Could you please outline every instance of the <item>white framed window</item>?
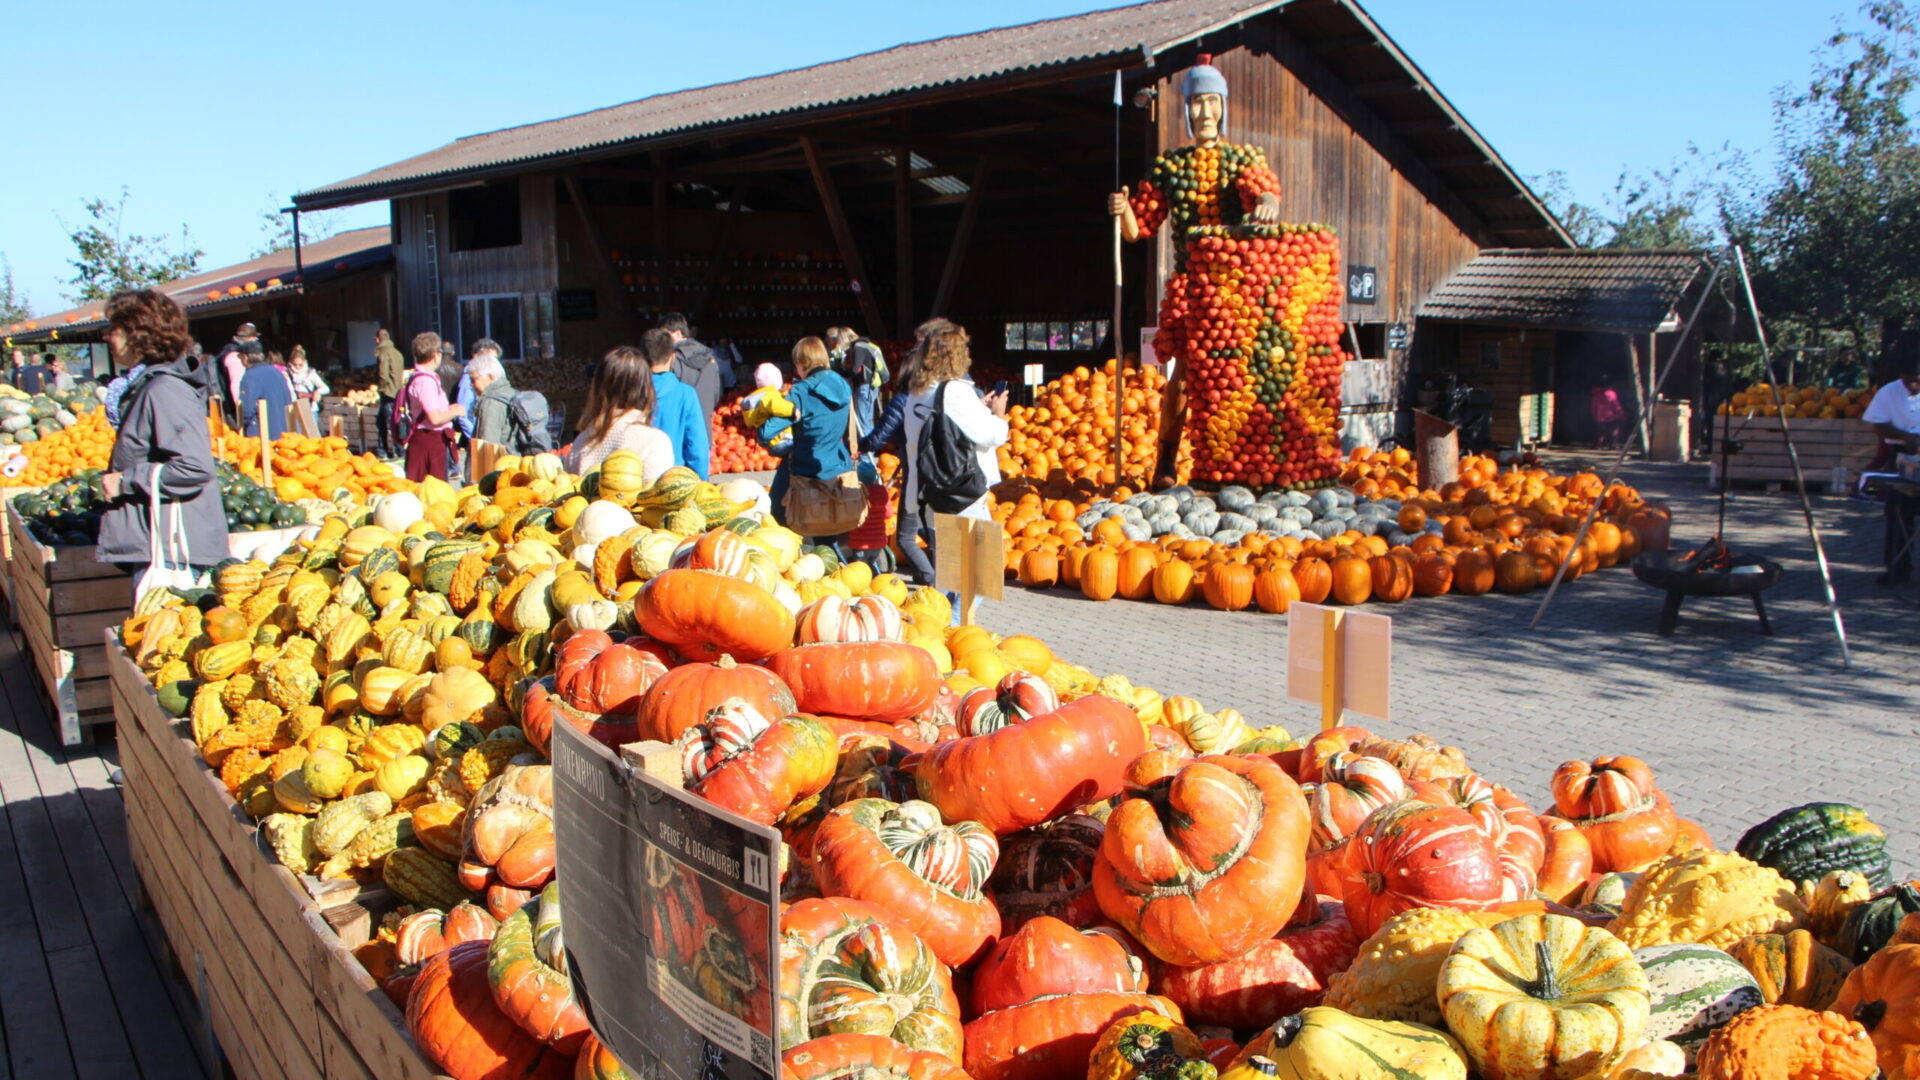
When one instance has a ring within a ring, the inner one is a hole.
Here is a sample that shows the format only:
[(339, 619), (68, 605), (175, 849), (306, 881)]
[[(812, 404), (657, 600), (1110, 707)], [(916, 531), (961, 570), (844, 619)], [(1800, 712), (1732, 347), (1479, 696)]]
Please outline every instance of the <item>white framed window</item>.
[(520, 294), (484, 294), (460, 296), (457, 301), (459, 328), (459, 354), (463, 361), (472, 355), (473, 344), (483, 338), (490, 338), (501, 345), (503, 352), (501, 359), (510, 361), (522, 359), (522, 298)]

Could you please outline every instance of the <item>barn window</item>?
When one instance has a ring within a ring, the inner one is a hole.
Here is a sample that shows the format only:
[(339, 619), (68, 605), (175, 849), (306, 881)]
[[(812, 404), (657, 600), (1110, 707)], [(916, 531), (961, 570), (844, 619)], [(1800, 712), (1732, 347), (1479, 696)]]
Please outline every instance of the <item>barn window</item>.
[(448, 193), (449, 214), (451, 219), (451, 250), (456, 252), (516, 246), (522, 242), (521, 208), (518, 180), (453, 190)]
[(519, 360), (522, 356), (522, 297), (516, 294), (463, 296), (458, 299), (460, 334), (460, 354), (462, 358), (471, 356), (474, 344), (482, 338), (491, 338), (503, 348), (502, 360)]

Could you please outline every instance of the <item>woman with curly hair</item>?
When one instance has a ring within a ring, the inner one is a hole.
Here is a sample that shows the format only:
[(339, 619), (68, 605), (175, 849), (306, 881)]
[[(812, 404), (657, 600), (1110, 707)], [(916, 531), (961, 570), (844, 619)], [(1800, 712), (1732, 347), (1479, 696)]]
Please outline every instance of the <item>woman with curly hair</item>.
[[(1001, 480), (995, 450), (1009, 439), (1006, 391), (982, 395), (971, 379), (970, 337), (962, 327), (952, 325), (931, 331), (926, 338), (923, 357), (906, 386), (904, 438), (908, 471), (903, 487), (903, 500), (915, 507), (926, 505), (928, 492), (923, 491), (918, 460), (922, 430), (937, 412), (943, 412), (971, 444), (988, 489)], [(960, 516), (988, 519), (987, 496), (983, 495), (958, 512)], [(931, 520), (931, 514), (923, 512), (923, 520)]]
[(186, 317), (177, 302), (155, 289), (117, 292), (104, 308), (109, 325), (106, 337), (116, 363), (123, 368), (143, 367), (120, 398), (120, 425), (103, 486), (110, 505), (101, 519), (97, 558), (134, 571), (150, 565), (149, 505), (156, 492), (161, 502), (178, 504), (188, 543), (190, 565), (203, 569), (229, 557), (226, 519), (210, 442), (207, 405), (212, 379), (208, 364), (191, 353)]

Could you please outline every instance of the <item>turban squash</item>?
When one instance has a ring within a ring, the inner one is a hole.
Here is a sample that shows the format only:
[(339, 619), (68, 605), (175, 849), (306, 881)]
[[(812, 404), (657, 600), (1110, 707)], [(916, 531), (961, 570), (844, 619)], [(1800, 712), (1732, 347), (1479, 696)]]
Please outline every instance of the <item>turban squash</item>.
[(796, 711), (793, 693), (779, 677), (762, 667), (738, 665), (731, 657), (724, 656), (711, 663), (686, 663), (671, 669), (648, 689), (638, 705), (638, 738), (673, 743), (685, 730), (705, 722), (710, 711), (730, 699), (738, 698), (768, 716), (788, 716)]
[(852, 1077), (868, 1077), (887, 1080), (969, 1080), (961, 1066), (943, 1055), (915, 1049), (885, 1036), (849, 1033), (824, 1036), (787, 1049), (781, 1059), (781, 1080), (841, 1080)]
[(917, 934), (943, 963), (957, 968), (971, 961), (1000, 934), (1000, 914), (984, 888), (1000, 851), (995, 835), (976, 822), (962, 820), (951, 826), (944, 824), (936, 807), (916, 799), (900, 804), (872, 798), (854, 800), (829, 812), (814, 836), (815, 873), (821, 893), (866, 901), (888, 910), (896, 924)]
[(1896, 944), (1883, 948), (1849, 974), (1831, 1010), (1862, 1024), (1876, 1047), (1880, 1068), (1889, 1077), (1912, 1077), (1920, 1073), (1920, 944)]
[(1360, 943), (1339, 902), (1321, 896), (1313, 901), (1314, 919), (1307, 925), (1290, 927), (1238, 957), (1199, 967), (1161, 966), (1156, 974), (1155, 990), (1179, 1004), (1189, 1021), (1240, 1029), (1257, 1028), (1321, 1002), (1328, 980), (1351, 965)]
[(563, 941), (558, 883), (551, 883), (502, 923), (489, 946), (488, 975), (496, 1006), (524, 1030), (564, 1053), (576, 1053), (589, 1030), (584, 1009), (574, 997)]
[(1052, 995), (1102, 991), (1119, 992), (1145, 992), (1148, 978), (1141, 959), (1118, 931), (1103, 927), (1080, 930), (1058, 919), (1044, 916), (1033, 919), (989, 948), (973, 971), (968, 1006), (974, 1016)]
[(1144, 756), (1128, 769), (1126, 798), (1110, 814), (1094, 872), (1094, 892), (1103, 912), (1164, 962), (1188, 966), (1215, 963), (1241, 955), (1285, 927), (1301, 897), (1309, 826), (1305, 803), (1296, 784), (1272, 762), (1259, 757), (1207, 756), (1182, 760), (1157, 753)]
[(780, 990), (778, 1031), (781, 1045), (794, 1046), (825, 1035), (848, 1033), (885, 1035), (913, 1048), (961, 1061), (963, 1040), (959, 1006), (948, 970), (918, 937), (897, 923), (890, 911), (856, 900), (830, 897), (800, 900), (781, 915)]
[(936, 704), (942, 682), (932, 656), (923, 648), (896, 641), (866, 641), (846, 643), (816, 643), (780, 651), (768, 661), (768, 669), (791, 689), (800, 712), (891, 722), (918, 715)]
[(820, 793), (832, 779), (837, 762), (836, 741), (828, 726), (803, 715), (772, 719), (744, 699), (729, 699), (712, 710), (705, 722), (683, 731), (678, 740), (686, 789), (731, 812), (763, 825), (775, 824), (796, 802)]
[(1055, 1080), (1086, 1075), (1099, 1037), (1117, 1020), (1145, 1013), (1158, 1013), (1177, 1022), (1182, 1019), (1178, 1007), (1165, 998), (1139, 993), (1094, 992), (1054, 996), (993, 1011), (966, 1024), (964, 1070), (974, 1080)]
[(949, 820), (975, 820), (1001, 836), (1051, 820), (1077, 808), (1120, 793), (1126, 764), (1146, 750), (1146, 732), (1133, 709), (1105, 695), (1088, 695), (1052, 711), (984, 734), (940, 743), (928, 751), (915, 772), (921, 798), (939, 808)]
[(1348, 841), (1340, 867), (1343, 900), (1359, 934), (1371, 935), (1392, 915), (1417, 907), (1485, 909), (1501, 901), (1503, 887), (1497, 855), (1491, 842), (1463, 809), (1408, 800), (1376, 811)]
[(406, 1012), (408, 1029), (423, 1052), (454, 1080), (481, 1080), (501, 1076), (527, 1077), (536, 1080), (565, 1080), (572, 1072), (575, 1056), (526, 1033), (496, 1005), (488, 977), (489, 944), (481, 941), (464, 942), (428, 959), (411, 991)]
[(738, 660), (760, 660), (788, 647), (794, 638), (795, 617), (779, 600), (756, 584), (713, 571), (693, 569), (670, 570), (651, 579), (638, 595), (636, 609), (641, 629), (650, 637), (666, 643), (688, 659), (711, 661), (728, 654)]
[(668, 669), (654, 653), (617, 641), (603, 630), (579, 630), (568, 637), (555, 652), (555, 689), (571, 707), (592, 715), (616, 714), (623, 719), (635, 716), (642, 696)]
[(1602, 873), (1639, 870), (1666, 853), (1680, 827), (1665, 794), (1657, 786), (1650, 766), (1636, 757), (1620, 756), (1565, 762), (1555, 771), (1551, 784), (1557, 814), (1583, 831), (1592, 849), (1594, 869)]
[(1027, 920), (1049, 915), (1075, 927), (1089, 927), (1104, 918), (1092, 890), (1093, 867), (1106, 825), (1098, 819), (1084, 814), (1070, 814), (1050, 822), (1003, 837), (1001, 855), (989, 883), (1002, 914), (1004, 932), (1016, 930)]

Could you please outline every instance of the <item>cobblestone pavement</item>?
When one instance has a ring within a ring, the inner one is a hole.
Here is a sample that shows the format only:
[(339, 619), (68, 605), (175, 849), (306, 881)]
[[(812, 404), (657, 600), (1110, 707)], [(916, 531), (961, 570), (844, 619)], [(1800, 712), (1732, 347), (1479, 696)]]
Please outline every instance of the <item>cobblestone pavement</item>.
[[(1629, 753), (1648, 759), (1681, 813), (1701, 821), (1719, 843), (1730, 846), (1746, 827), (1787, 806), (1818, 799), (1857, 803), (1888, 829), (1897, 865), (1920, 870), (1920, 654), (1920, 588), (1904, 586), (1897, 597), (1877, 585), (1883, 524), (1878, 504), (1819, 496), (1813, 501), (1853, 652), (1852, 668), (1844, 668), (1797, 497), (1740, 491), (1729, 504), (1725, 538), (1736, 551), (1763, 554), (1786, 567), (1781, 582), (1765, 597), (1775, 636), (1764, 637), (1746, 600), (1688, 600), (1673, 638), (1654, 633), (1664, 597), (1621, 566), (1563, 586), (1537, 632), (1527, 629), (1543, 594), (1440, 597), (1365, 608), (1394, 616), (1391, 723), (1367, 725), (1392, 735), (1424, 732), (1465, 749), (1476, 768), (1543, 807), (1552, 770), (1565, 759)], [(1161, 691), (1242, 710), (1255, 724), (1278, 723), (1297, 734), (1318, 726), (1317, 708), (1285, 700), (1285, 617), (1123, 601), (1095, 604), (1067, 591), (1032, 593), (1009, 586), (1004, 603), (982, 605), (982, 622), (994, 631), (1040, 633), (1060, 655), (1103, 672), (1117, 671)], [(1630, 465), (1624, 479), (1672, 507), (1676, 548), (1691, 548), (1712, 534), (1717, 509), (1704, 466)], [(1554, 461), (1557, 471), (1587, 459), (1568, 455)]]

